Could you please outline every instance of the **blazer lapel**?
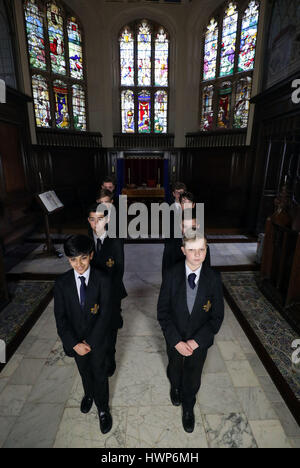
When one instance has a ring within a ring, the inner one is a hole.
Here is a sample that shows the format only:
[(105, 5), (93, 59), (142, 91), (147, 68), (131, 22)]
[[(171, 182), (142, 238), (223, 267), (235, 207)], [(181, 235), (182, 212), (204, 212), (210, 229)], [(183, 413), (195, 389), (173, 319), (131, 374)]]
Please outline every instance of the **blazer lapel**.
[(92, 298), (93, 298), (93, 294), (95, 290), (95, 275), (94, 270), (95, 269), (91, 268), (89, 280), (88, 285), (86, 292), (86, 297), (84, 309), (84, 314), (85, 312), (86, 316), (90, 318), (92, 315), (92, 313), (90, 313), (91, 308), (96, 304), (91, 303), (94, 302)]
[(70, 279), (70, 281), (69, 285), (71, 294), (70, 297), (72, 297), (74, 305), (74, 307), (75, 307), (81, 311), (80, 301), (79, 299), (76, 282), (74, 271), (73, 269), (71, 272)]

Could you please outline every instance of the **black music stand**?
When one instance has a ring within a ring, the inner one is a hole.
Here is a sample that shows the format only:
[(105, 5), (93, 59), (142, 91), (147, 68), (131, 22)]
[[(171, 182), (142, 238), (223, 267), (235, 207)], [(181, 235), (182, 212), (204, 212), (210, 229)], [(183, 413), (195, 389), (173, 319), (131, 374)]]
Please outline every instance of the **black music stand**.
[(50, 236), (49, 221), (49, 215), (53, 215), (52, 214), (62, 210), (64, 206), (57, 196), (54, 191), (48, 191), (39, 194), (38, 193), (36, 197), (38, 202), (42, 209), (44, 217), (44, 223), (46, 239), (46, 243), (44, 246), (42, 255), (48, 256), (52, 256), (54, 255), (62, 259), (63, 254), (57, 250), (56, 250), (54, 245)]

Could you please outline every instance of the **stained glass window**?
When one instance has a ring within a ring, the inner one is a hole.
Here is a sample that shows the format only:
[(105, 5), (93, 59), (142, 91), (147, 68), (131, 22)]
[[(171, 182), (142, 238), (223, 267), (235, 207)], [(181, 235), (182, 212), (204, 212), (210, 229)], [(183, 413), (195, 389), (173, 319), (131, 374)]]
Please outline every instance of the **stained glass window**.
[(120, 37), (120, 57), (121, 79), (121, 86), (129, 86), (134, 85), (134, 42), (133, 33), (126, 27)]
[(220, 77), (232, 74), (234, 70), (235, 53), (236, 45), (237, 22), (238, 18), (238, 14), (235, 5), (231, 3), (225, 13), (225, 16), (223, 24), (223, 28), (221, 50)]
[(216, 73), (216, 66), (218, 46), (218, 24), (213, 18), (207, 28), (207, 31), (205, 37), (204, 65), (203, 74), (203, 80), (215, 79)]
[(138, 98), (138, 108), (139, 112), (138, 125), (138, 129), (139, 133), (150, 133), (151, 129), (150, 118), (151, 120), (151, 100), (150, 93), (146, 91), (143, 91), (139, 93)]
[(71, 17), (68, 22), (68, 35), (69, 51), (69, 55), (70, 73), (73, 78), (82, 79), (83, 77), (83, 70), (82, 47), (82, 38), (81, 31), (75, 17)]
[(202, 102), (202, 113), (201, 130), (203, 130), (207, 131), (212, 130), (213, 120), (213, 97), (214, 89), (213, 84), (209, 86), (205, 87), (203, 91)]
[(168, 133), (168, 83), (169, 35), (164, 27), (144, 19), (124, 26), (121, 30), (119, 37), (120, 55), (120, 83), (121, 125), (122, 133)]
[(85, 98), (85, 94), (83, 89), (82, 86), (78, 85), (73, 85), (72, 88), (72, 104), (73, 110), (74, 128), (77, 130), (86, 130), (86, 119)]
[(219, 101), (218, 120), (217, 125), (221, 128), (229, 128), (230, 124), (230, 119), (231, 101), (232, 91), (231, 82), (227, 82), (223, 83), (220, 90), (219, 91)]
[[(202, 79), (200, 95), (200, 106), (201, 112), (200, 131), (210, 131), (235, 128), (242, 129), (247, 129), (252, 87), (252, 80), (255, 58), (257, 36), (260, 8), (260, 0), (244, 0), (237, 8), (237, 2), (232, 1), (224, 3), (215, 13), (203, 32), (203, 44)], [(221, 18), (218, 22), (216, 18)]]
[(252, 77), (246, 77), (239, 80), (237, 84), (236, 94), (235, 98), (234, 119), (234, 124), (233, 124), (235, 128), (247, 128), (249, 112), (250, 103), (249, 103), (251, 95), (252, 81)]
[(37, 127), (46, 127), (46, 128), (51, 126), (51, 121), (50, 106), (48, 85), (47, 84), (46, 79), (39, 75), (34, 75), (32, 78), (32, 86), (33, 90), (34, 106)]
[(56, 120), (56, 126), (59, 128), (69, 128), (69, 122), (68, 99), (68, 93), (67, 86), (63, 82), (59, 81), (55, 81), (53, 85), (53, 89), (55, 98), (56, 110), (55, 114)]
[(250, 2), (249, 6), (246, 10), (243, 18), (241, 36), (240, 52), (239, 57), (238, 71), (241, 72), (253, 69), (254, 65), (255, 53), (256, 48), (257, 32), (259, 13), (259, 5), (255, 0)]
[(58, 74), (66, 74), (65, 50), (64, 43), (63, 22), (63, 18), (61, 14), (61, 9), (54, 3), (50, 3), (47, 9), (47, 13), (48, 31), (49, 39), (50, 55), (52, 72)]
[(25, 9), (26, 28), (28, 44), (28, 50), (30, 63), (31, 67), (42, 70), (46, 70), (45, 47), (44, 31), (43, 18), (43, 14), (39, 6), (35, 0), (25, 1), (24, 7)]
[[(78, 19), (58, 0), (24, 0), (24, 14), (26, 26), (28, 51), (30, 65), (32, 77), (32, 86), (37, 127), (44, 127), (87, 131), (86, 94), (86, 87), (84, 70), (82, 29)], [(61, 80), (56, 76), (61, 74)]]
[(138, 46), (137, 44), (138, 52), (138, 85), (143, 86), (151, 86), (151, 35), (150, 26), (147, 21), (143, 21), (139, 26), (138, 37)]
[(154, 102), (155, 114), (154, 125), (154, 129), (155, 133), (167, 133), (167, 109), (168, 99), (167, 92), (165, 91), (158, 91), (155, 93)]
[(127, 91), (122, 91), (121, 96), (122, 121), (122, 133), (134, 133), (135, 129), (134, 110), (135, 106), (134, 105), (134, 95), (133, 91), (129, 90), (125, 90)]
[(168, 86), (168, 60), (169, 42), (166, 33), (162, 27), (156, 35), (155, 44), (155, 86)]

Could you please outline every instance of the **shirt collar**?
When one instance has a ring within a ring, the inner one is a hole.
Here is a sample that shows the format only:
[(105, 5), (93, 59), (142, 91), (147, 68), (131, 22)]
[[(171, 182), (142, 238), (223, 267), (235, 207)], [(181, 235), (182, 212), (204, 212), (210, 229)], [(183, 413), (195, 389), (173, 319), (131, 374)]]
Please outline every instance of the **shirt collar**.
[(79, 277), (83, 276), (85, 279), (86, 284), (88, 284), (90, 273), (90, 269), (91, 271), (90, 265), (89, 267), (86, 271), (86, 272), (81, 275), (79, 274), (74, 270), (75, 278), (77, 281)]
[(194, 271), (190, 269), (186, 262), (185, 263), (186, 276), (188, 279), (189, 274), (193, 273), (196, 274), (195, 283), (197, 283), (199, 279), (202, 267), (202, 263), (201, 265), (198, 269)]
[(100, 239), (102, 243), (103, 243), (103, 242), (107, 235), (107, 231), (106, 231), (101, 235), (103, 236), (99, 237), (93, 232), (93, 233), (95, 244), (97, 244), (97, 239)]

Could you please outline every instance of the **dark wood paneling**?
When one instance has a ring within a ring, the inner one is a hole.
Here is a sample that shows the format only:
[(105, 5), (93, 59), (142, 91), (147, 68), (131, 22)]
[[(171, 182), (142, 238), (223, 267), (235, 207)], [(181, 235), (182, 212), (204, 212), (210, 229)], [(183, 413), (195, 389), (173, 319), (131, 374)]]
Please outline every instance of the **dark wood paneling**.
[(195, 194), (197, 201), (205, 203), (205, 212), (206, 224), (208, 228), (233, 228), (242, 230), (246, 230), (249, 194), (251, 186), (251, 178), (252, 156), (249, 148), (246, 147), (236, 148), (187, 149), (182, 150), (179, 158), (178, 179), (186, 183), (189, 190)]

